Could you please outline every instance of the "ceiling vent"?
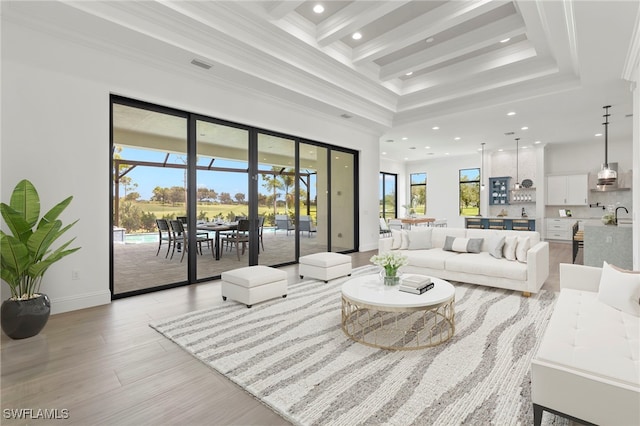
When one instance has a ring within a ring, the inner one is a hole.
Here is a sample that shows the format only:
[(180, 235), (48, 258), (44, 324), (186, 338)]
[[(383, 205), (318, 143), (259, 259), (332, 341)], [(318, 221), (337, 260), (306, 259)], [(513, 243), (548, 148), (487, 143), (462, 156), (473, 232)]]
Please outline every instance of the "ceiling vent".
[(510, 136), (515, 135), (515, 132), (507, 132), (503, 134), (506, 136)]
[(212, 68), (212, 65), (210, 65), (197, 59), (193, 59), (191, 62), (191, 64), (208, 70), (208, 69)]
[(350, 119), (354, 116), (345, 113), (341, 115), (342, 118), (346, 119)]

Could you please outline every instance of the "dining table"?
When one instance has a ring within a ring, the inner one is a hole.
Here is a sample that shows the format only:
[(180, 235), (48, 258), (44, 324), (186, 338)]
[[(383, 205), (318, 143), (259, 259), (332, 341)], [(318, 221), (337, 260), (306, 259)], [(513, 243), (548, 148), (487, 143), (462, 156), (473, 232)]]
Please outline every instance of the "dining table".
[(410, 230), (412, 225), (425, 224), (426, 222), (427, 226), (437, 220), (435, 218), (427, 217), (409, 217), (407, 218), (402, 218), (400, 219), (403, 225), (407, 225), (407, 228)]
[(231, 231), (236, 230), (239, 222), (206, 222), (204, 223), (197, 224), (197, 230), (207, 231), (211, 231), (215, 232), (215, 236), (214, 240), (215, 242), (214, 246), (215, 260), (220, 260), (220, 233), (224, 231)]

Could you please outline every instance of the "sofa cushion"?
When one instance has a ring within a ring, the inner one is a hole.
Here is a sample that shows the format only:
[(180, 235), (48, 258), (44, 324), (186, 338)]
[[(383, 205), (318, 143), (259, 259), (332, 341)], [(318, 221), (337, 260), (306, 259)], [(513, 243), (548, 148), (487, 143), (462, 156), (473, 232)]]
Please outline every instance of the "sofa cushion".
[(527, 263), (527, 252), (530, 247), (530, 237), (518, 237), (517, 239), (516, 256), (516, 260), (523, 263)]
[(471, 273), (493, 277), (498, 277), (520, 281), (527, 281), (527, 265), (522, 263), (505, 261), (505, 259), (496, 259), (486, 252), (482, 252), (477, 254), (467, 253), (461, 253), (456, 256), (445, 259), (445, 266), (447, 271)]
[(505, 242), (503, 248), (503, 255), (506, 259), (511, 261), (516, 260), (517, 237), (517, 236), (513, 235), (509, 236), (509, 235), (505, 237)]
[(572, 369), (591, 373), (606, 379), (611, 379), (638, 387), (640, 383), (639, 355), (640, 349), (640, 322), (638, 318), (615, 309), (599, 301), (597, 293), (563, 288), (558, 299), (536, 356), (538, 360), (546, 361)]
[(598, 294), (598, 300), (618, 310), (640, 318), (640, 274), (634, 273), (630, 271), (622, 271), (614, 268), (605, 261), (603, 265)]
[(503, 248), (505, 241), (505, 236), (495, 233), (489, 237), (487, 243), (487, 250), (491, 256), (497, 259), (501, 259), (503, 256)]
[(432, 245), (431, 240), (432, 228), (418, 227), (418, 229), (406, 231), (408, 239), (408, 250), (418, 250), (431, 249)]
[(444, 270), (445, 266), (445, 262), (447, 259), (460, 255), (457, 253), (443, 250), (438, 248), (427, 250), (409, 250), (403, 253), (407, 256), (408, 261), (408, 265), (413, 266)]
[(433, 248), (443, 248), (445, 240), (447, 236), (458, 237), (467, 237), (467, 230), (463, 228), (455, 228), (435, 227), (432, 231), (432, 244)]
[(406, 230), (391, 230), (392, 236), (392, 245), (391, 249), (393, 250), (400, 249), (404, 250), (408, 248), (409, 242)]

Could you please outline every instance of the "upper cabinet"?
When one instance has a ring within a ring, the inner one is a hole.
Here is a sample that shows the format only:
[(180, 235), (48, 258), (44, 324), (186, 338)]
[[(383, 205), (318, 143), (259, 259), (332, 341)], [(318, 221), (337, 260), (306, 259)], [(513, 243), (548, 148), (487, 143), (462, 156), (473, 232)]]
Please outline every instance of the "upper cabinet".
[(552, 206), (576, 206), (588, 204), (588, 174), (577, 174), (575, 175), (556, 175), (547, 177), (547, 191), (546, 204)]
[(489, 205), (509, 205), (509, 193), (510, 177), (489, 177)]

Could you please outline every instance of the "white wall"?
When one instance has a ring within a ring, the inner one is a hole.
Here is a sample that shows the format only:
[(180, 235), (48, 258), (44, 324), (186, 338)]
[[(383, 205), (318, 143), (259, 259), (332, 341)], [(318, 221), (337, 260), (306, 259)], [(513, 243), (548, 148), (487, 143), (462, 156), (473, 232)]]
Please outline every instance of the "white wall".
[[(480, 168), (481, 158), (479, 154), (469, 156), (447, 157), (436, 160), (429, 160), (422, 162), (409, 162), (406, 167), (406, 174), (427, 172), (427, 216), (439, 219), (446, 219), (449, 227), (464, 227), (464, 217), (459, 215), (459, 169)], [(404, 189), (405, 193), (409, 191), (407, 183)], [(480, 212), (485, 216), (485, 212)]]
[[(22, 178), (31, 179), (39, 190), (44, 205), (49, 206), (69, 195), (74, 195), (74, 200), (62, 219), (66, 222), (80, 217), (80, 222), (69, 233), (83, 249), (50, 268), (42, 289), (53, 301), (53, 314), (109, 302), (109, 207), (110, 185), (109, 148), (109, 94), (113, 93), (216, 117), (262, 127), (354, 149), (360, 151), (360, 250), (377, 248), (378, 228), (378, 192), (365, 190), (367, 182), (377, 182), (379, 170), (378, 135), (355, 127), (343, 119), (323, 116), (258, 95), (217, 80), (213, 72), (205, 79), (192, 75), (185, 78), (162, 67), (141, 65), (130, 60), (43, 34), (2, 21), (2, 122), (1, 183), (2, 199), (6, 200), (12, 188)], [(80, 271), (80, 280), (71, 281), (72, 270)], [(3, 284), (2, 297), (8, 297), (8, 289)]]

